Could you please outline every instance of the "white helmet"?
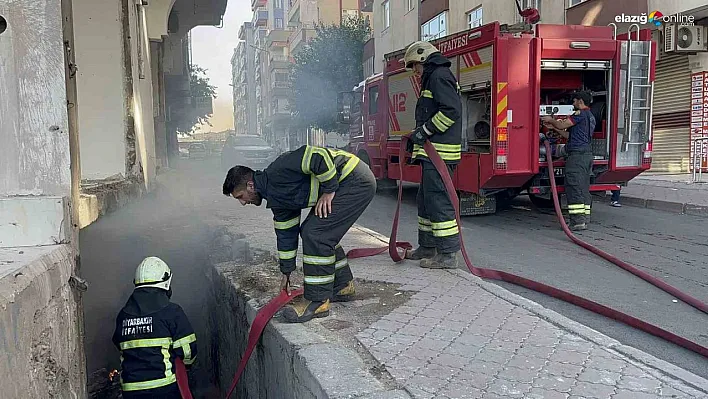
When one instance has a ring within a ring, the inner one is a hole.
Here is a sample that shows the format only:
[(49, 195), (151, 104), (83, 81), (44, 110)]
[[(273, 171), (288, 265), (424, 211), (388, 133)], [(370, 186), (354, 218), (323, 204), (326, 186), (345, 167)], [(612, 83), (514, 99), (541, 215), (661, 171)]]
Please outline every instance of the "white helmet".
[(439, 51), (435, 46), (430, 43), (426, 41), (418, 41), (411, 44), (407, 49), (404, 56), (404, 61), (405, 67), (409, 69), (412, 68), (412, 63), (416, 62), (421, 63), (425, 62), (430, 55)]
[(136, 288), (154, 287), (169, 291), (172, 277), (171, 271), (168, 265), (164, 261), (157, 257), (146, 257), (136, 269), (134, 283)]

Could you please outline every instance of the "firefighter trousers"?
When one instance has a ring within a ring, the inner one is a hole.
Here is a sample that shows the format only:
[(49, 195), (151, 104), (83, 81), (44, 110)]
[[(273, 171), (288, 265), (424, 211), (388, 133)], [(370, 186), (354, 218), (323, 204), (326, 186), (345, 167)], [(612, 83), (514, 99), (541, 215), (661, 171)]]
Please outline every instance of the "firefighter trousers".
[[(422, 176), (417, 195), (418, 217), (418, 244), (423, 247), (436, 248), (438, 253), (453, 253), (460, 250), (459, 235), (459, 228), (457, 224), (453, 205), (448, 195), (441, 176), (430, 161), (421, 160)], [(448, 172), (452, 178), (456, 165), (447, 165)]]
[(570, 150), (567, 157), (566, 162), (565, 188), (567, 197), (568, 209), (571, 224), (576, 225), (588, 222), (590, 218), (592, 198), (590, 192), (590, 187), (593, 157), (592, 151), (588, 150), (584, 151)]
[(304, 289), (304, 298), (311, 301), (320, 302), (329, 299), (348, 284), (353, 278), (343, 249), (339, 243), (343, 237), (364, 211), (372, 200), (376, 191), (376, 180), (368, 166), (363, 162), (359, 162), (352, 173), (340, 182), (332, 202), (332, 212), (325, 218), (317, 217), (312, 209), (301, 226), (301, 231), (303, 255)]

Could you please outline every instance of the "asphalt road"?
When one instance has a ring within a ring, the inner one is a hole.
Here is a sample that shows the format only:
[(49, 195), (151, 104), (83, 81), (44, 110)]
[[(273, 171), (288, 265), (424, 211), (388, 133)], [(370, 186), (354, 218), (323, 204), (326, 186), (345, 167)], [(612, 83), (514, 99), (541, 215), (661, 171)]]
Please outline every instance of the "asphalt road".
[[(496, 215), (463, 218), (463, 234), (467, 250), (475, 266), (507, 271), (557, 287), (642, 319), (702, 345), (708, 347), (708, 316), (683, 302), (675, 303), (672, 296), (574, 244), (567, 239), (554, 216), (533, 210), (527, 199), (521, 198), (514, 202), (511, 209), (499, 211)], [(592, 222), (588, 230), (579, 234), (586, 241), (630, 263), (703, 301), (708, 303), (708, 219), (630, 207), (612, 208), (605, 203), (596, 202), (593, 206)], [(506, 288), (629, 345), (708, 378), (708, 361), (699, 355), (615, 321), (547, 296), (508, 283), (496, 282)], [(390, 225), (396, 202), (396, 190), (381, 190), (358, 223), (386, 235), (390, 234)], [(417, 243), (417, 218), (415, 200), (417, 185), (405, 185), (398, 239)]]

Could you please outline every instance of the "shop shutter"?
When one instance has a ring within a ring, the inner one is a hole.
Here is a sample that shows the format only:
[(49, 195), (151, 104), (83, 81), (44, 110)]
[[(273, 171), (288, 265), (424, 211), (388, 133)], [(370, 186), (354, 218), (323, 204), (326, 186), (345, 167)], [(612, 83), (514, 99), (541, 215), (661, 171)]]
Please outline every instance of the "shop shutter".
[(656, 72), (653, 107), (653, 147), (651, 172), (660, 173), (689, 173), (689, 157), (691, 78), (688, 56), (684, 54), (680, 55), (662, 54), (660, 59), (656, 62)]

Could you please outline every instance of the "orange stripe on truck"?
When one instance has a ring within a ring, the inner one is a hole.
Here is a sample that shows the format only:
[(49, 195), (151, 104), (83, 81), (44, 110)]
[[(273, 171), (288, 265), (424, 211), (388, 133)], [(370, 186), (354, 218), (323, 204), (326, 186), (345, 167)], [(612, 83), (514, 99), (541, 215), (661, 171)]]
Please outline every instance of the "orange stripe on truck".
[(507, 82), (499, 82), (497, 85), (497, 106), (496, 111), (497, 123), (497, 127), (507, 127), (507, 88)]

